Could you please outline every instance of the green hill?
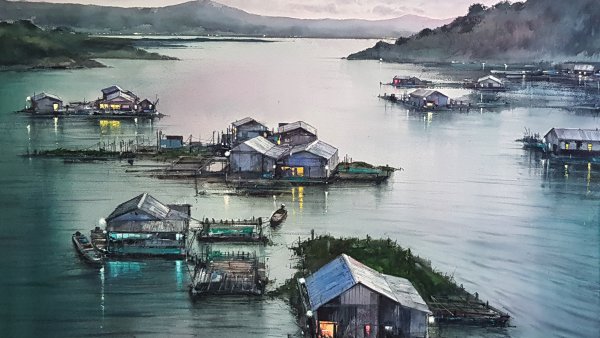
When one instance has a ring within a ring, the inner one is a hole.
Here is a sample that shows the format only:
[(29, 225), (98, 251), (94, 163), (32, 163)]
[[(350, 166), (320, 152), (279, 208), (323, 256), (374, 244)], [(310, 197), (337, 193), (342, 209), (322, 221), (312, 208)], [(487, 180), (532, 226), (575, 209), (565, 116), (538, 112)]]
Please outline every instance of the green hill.
[(435, 29), (425, 29), (407, 38), (399, 38), (394, 44), (379, 42), (373, 47), (349, 56), (348, 59), (381, 59), (392, 62), (419, 61), (479, 60), (514, 61), (581, 59), (600, 59), (600, 53), (600, 6), (596, 0), (575, 0), (566, 2), (562, 0), (530, 0), (526, 2), (501, 2), (488, 8), (479, 4), (472, 4), (467, 15), (457, 18), (450, 23)]
[(92, 37), (86, 34), (76, 33), (67, 28), (58, 28), (51, 30), (44, 30), (27, 20), (13, 22), (0, 22), (0, 67), (7, 68), (69, 68), (98, 67), (103, 65), (92, 59), (101, 58), (155, 59), (172, 59), (155, 53), (150, 53), (138, 48), (134, 47), (131, 40), (114, 38), (106, 38)]

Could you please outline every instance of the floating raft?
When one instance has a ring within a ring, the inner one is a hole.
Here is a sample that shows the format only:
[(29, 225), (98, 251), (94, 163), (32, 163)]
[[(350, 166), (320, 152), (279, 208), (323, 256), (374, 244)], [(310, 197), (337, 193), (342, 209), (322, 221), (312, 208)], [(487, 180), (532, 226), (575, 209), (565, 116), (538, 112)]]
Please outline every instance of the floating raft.
[(200, 222), (201, 227), (196, 235), (198, 242), (251, 242), (266, 243), (268, 239), (263, 232), (263, 221), (261, 217), (245, 220), (213, 220), (206, 219)]
[(265, 287), (268, 282), (266, 275), (265, 262), (258, 259), (255, 254), (243, 252), (241, 253), (229, 253), (213, 252), (211, 255), (207, 256), (205, 261), (197, 262), (191, 280), (190, 291), (193, 296), (210, 295), (260, 295), (264, 294)]
[(435, 318), (436, 323), (444, 324), (448, 324), (500, 326), (506, 326), (510, 318), (510, 315), (478, 299), (477, 295), (474, 296), (470, 295), (468, 296), (454, 296), (436, 297), (432, 296), (430, 301), (427, 303)]

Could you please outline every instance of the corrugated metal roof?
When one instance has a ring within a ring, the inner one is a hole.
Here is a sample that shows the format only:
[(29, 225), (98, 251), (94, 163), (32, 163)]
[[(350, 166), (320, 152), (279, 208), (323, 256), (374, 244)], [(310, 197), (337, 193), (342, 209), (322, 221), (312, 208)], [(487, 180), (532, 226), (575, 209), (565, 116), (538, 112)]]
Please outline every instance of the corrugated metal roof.
[(264, 124), (260, 122), (255, 119), (250, 117), (246, 117), (246, 118), (241, 119), (233, 122), (232, 125), (237, 128), (248, 123), (255, 122), (263, 126), (268, 129), (268, 127)]
[(354, 259), (346, 254), (342, 254), (327, 264), (310, 276), (306, 278), (306, 286), (309, 298), (311, 308), (314, 312), (320, 307), (333, 299), (357, 284), (361, 284), (382, 295), (404, 306), (428, 313), (429, 309), (410, 281), (406, 279), (382, 274), (370, 268)]
[(440, 92), (435, 90), (425, 89), (418, 89), (408, 94), (413, 97), (417, 97), (426, 98), (435, 93), (436, 93), (441, 96), (447, 97), (447, 96)]
[(105, 88), (101, 90), (104, 95), (109, 94), (115, 92), (121, 92), (124, 90), (117, 85), (112, 85), (112, 86)]
[(309, 124), (303, 121), (297, 121), (295, 122), (283, 125), (278, 128), (278, 133), (284, 133), (292, 131), (298, 129), (302, 129), (316, 136), (317, 134), (317, 129)]
[(590, 72), (594, 71), (595, 67), (593, 65), (589, 64), (576, 64), (573, 69), (576, 71), (586, 71)]
[(590, 141), (600, 141), (600, 130), (596, 129), (587, 129), (565, 128), (553, 128), (544, 136), (547, 137), (553, 130), (556, 134), (558, 139), (562, 140), (579, 141), (585, 142)]
[(477, 82), (481, 82), (484, 81), (489, 80), (502, 84), (503, 82), (502, 80), (492, 75), (488, 75), (483, 77), (482, 77), (477, 80)]
[(296, 146), (291, 149), (290, 154), (306, 151), (315, 155), (319, 156), (328, 160), (333, 156), (334, 156), (338, 149), (320, 140), (316, 140), (310, 143)]
[(59, 97), (55, 95), (43, 92), (42, 92), (38, 94), (37, 94), (32, 97), (32, 101), (37, 101), (41, 100), (45, 98), (48, 98), (54, 100), (63, 102), (61, 101), (63, 100)]
[(249, 147), (266, 156), (277, 159), (281, 158), (283, 155), (287, 153), (289, 149), (284, 147), (279, 146), (271, 142), (262, 136), (257, 136), (253, 138), (242, 143), (243, 144)]
[(114, 92), (107, 95), (106, 100), (107, 101), (113, 100), (120, 97), (126, 100), (131, 102), (135, 102), (135, 98), (132, 96), (131, 96), (125, 92)]
[(184, 219), (189, 218), (184, 214), (175, 210), (173, 210), (150, 195), (146, 193), (137, 196), (132, 199), (121, 204), (106, 218), (107, 222), (117, 217), (136, 210), (140, 210), (156, 218), (156, 220), (175, 219)]

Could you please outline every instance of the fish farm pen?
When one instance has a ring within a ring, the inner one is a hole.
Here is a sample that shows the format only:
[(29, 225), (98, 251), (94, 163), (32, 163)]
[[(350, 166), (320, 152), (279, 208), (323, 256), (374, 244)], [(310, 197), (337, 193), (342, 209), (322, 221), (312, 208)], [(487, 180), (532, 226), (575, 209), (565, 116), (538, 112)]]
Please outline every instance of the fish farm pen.
[(193, 296), (210, 295), (262, 295), (268, 280), (266, 273), (266, 267), (264, 258), (257, 257), (256, 254), (247, 252), (227, 252), (213, 251), (203, 257), (195, 262), (194, 270), (191, 277), (190, 291)]
[(389, 239), (373, 239), (368, 236), (364, 239), (354, 238), (336, 238), (329, 236), (318, 236), (303, 241), (299, 240), (295, 246), (291, 248), (298, 259), (297, 266), (298, 271), (293, 278), (288, 280), (273, 293), (288, 297), (293, 306), (299, 310), (301, 317), (304, 309), (297, 280), (314, 273), (326, 264), (342, 254), (346, 254), (361, 262), (368, 267), (383, 274), (405, 278), (410, 281), (426, 303), (436, 324), (449, 324), (495, 326), (507, 326), (510, 319), (509, 314), (492, 306), (487, 302), (479, 299), (478, 293), (473, 294), (456, 284), (452, 277), (444, 274), (432, 268), (430, 262), (412, 254), (410, 249), (403, 249), (396, 242)]
[(197, 242), (242, 242), (267, 243), (268, 239), (263, 230), (263, 221), (262, 217), (254, 218), (250, 219), (238, 220), (223, 220), (205, 219), (200, 222), (200, 228), (196, 230), (195, 229)]

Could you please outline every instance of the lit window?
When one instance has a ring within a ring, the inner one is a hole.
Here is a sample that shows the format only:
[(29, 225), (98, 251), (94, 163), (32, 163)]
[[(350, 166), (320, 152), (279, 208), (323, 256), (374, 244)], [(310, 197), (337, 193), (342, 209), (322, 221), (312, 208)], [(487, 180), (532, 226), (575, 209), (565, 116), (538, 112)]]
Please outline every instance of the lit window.
[(590, 143), (589, 142), (587, 146), (588, 150), (588, 151), (592, 151), (592, 144)]

